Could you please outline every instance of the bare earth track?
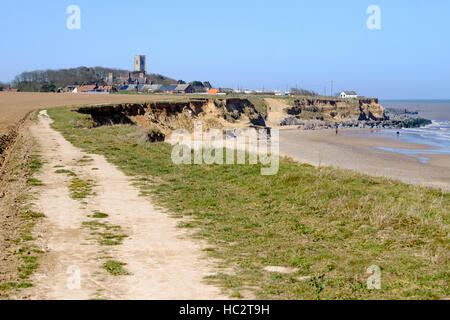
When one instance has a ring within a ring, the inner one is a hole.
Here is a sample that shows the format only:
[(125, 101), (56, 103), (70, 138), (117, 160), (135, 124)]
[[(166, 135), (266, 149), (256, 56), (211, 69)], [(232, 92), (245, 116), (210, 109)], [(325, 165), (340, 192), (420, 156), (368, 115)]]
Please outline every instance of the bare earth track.
[[(45, 185), (40, 187), (35, 204), (38, 210), (47, 216), (35, 229), (35, 237), (45, 253), (39, 260), (40, 266), (33, 275), (33, 287), (21, 291), (16, 298), (27, 299), (216, 299), (225, 298), (216, 287), (205, 284), (203, 278), (213, 272), (212, 265), (201, 252), (202, 245), (190, 239), (185, 231), (176, 227), (177, 221), (153, 206), (147, 198), (139, 197), (139, 190), (132, 186), (129, 178), (99, 155), (89, 155), (76, 148), (50, 127), (51, 120), (43, 110), (39, 116), (39, 122), (29, 129), (39, 145), (44, 165), (37, 176)], [(102, 224), (117, 228), (126, 236), (120, 245), (102, 245), (95, 236), (100, 230)], [(75, 175), (84, 181), (92, 181), (92, 192), (84, 199), (74, 199), (71, 195), (69, 187)], [(116, 275), (109, 274), (102, 266), (108, 260), (124, 263), (123, 267), (128, 274)], [(108, 217), (101, 219), (94, 219), (92, 215), (96, 212), (106, 213)], [(79, 271), (81, 285), (77, 287), (77, 282), (73, 280)], [(99, 228), (94, 224), (86, 228), (84, 223), (99, 223)], [(58, 168), (72, 174), (57, 173)]]

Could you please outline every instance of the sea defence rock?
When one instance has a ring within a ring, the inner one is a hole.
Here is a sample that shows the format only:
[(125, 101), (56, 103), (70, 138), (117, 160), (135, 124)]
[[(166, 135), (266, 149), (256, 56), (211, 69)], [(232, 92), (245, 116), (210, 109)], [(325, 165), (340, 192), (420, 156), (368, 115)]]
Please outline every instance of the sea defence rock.
[(305, 130), (313, 130), (328, 129), (336, 127), (343, 128), (361, 128), (392, 129), (421, 127), (432, 123), (430, 120), (420, 118), (392, 119), (381, 121), (364, 120), (350, 121), (336, 122), (334, 123), (326, 121), (316, 120), (303, 120), (292, 117), (288, 117), (281, 122), (281, 126), (297, 126), (298, 129)]

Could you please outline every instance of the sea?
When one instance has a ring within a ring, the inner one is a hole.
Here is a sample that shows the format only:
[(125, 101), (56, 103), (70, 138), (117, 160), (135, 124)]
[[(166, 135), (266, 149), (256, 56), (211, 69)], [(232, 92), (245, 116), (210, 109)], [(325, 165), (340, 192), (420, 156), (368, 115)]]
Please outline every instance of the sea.
[(414, 157), (426, 164), (430, 159), (426, 155), (435, 154), (450, 154), (450, 100), (380, 100), (380, 103), (383, 107), (418, 112), (418, 117), (429, 119), (432, 123), (426, 126), (418, 128), (413, 128), (378, 130), (376, 133), (368, 134), (372, 137), (380, 137), (394, 139), (400, 142), (406, 142), (424, 145), (424, 148), (413, 149), (393, 148), (389, 148), (380, 146), (376, 148), (388, 151), (398, 153)]

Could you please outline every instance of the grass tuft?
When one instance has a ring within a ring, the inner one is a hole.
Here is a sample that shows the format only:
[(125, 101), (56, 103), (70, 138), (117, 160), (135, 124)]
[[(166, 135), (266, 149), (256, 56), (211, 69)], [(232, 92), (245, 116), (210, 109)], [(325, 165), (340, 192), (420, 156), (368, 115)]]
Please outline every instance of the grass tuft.
[(123, 267), (127, 264), (118, 261), (112, 260), (108, 260), (103, 264), (103, 268), (109, 273), (114, 276), (126, 275), (130, 275), (130, 273)]
[(44, 186), (45, 184), (40, 180), (36, 178), (29, 178), (27, 181), (30, 185), (35, 186)]
[(93, 184), (91, 180), (84, 180), (77, 177), (73, 177), (71, 183), (69, 186), (70, 194), (73, 199), (83, 199), (93, 194), (92, 193)]
[(54, 173), (63, 174), (68, 174), (70, 176), (75, 176), (77, 175), (70, 170), (64, 169), (59, 169), (54, 171), (56, 172)]
[(90, 216), (93, 218), (107, 218), (109, 215), (108, 214), (97, 211), (96, 211)]

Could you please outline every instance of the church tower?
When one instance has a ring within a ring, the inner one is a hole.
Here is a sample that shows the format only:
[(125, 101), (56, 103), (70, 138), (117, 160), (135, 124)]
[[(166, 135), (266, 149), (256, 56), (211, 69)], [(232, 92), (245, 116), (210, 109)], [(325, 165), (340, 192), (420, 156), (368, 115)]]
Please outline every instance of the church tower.
[(141, 72), (146, 73), (146, 56), (144, 55), (136, 55), (134, 59), (134, 71), (137, 72)]

